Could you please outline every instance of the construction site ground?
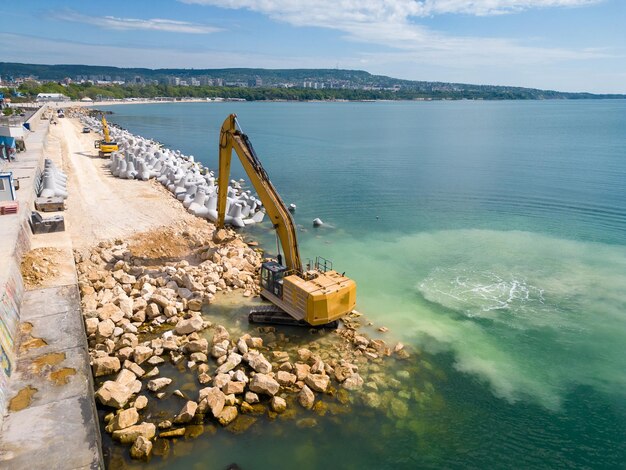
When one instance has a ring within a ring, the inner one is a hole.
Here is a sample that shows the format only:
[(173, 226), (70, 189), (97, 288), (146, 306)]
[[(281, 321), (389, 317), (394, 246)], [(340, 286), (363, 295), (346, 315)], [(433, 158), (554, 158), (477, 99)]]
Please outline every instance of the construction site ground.
[[(0, 437), (0, 468), (62, 468), (67, 469), (100, 468), (102, 464), (100, 437), (93, 396), (93, 387), (80, 304), (73, 250), (91, 247), (103, 240), (117, 238), (128, 239), (139, 233), (148, 232), (139, 242), (135, 239), (135, 249), (152, 257), (182, 254), (186, 248), (171, 245), (177, 237), (167, 237), (169, 227), (205, 223), (187, 213), (175, 199), (158, 183), (122, 180), (111, 176), (107, 167), (108, 159), (99, 159), (94, 144), (99, 135), (81, 133), (82, 127), (78, 120), (66, 118), (51, 126), (43, 151), (67, 176), (67, 197), (64, 212), (42, 214), (46, 216), (64, 215), (66, 231), (32, 236), (31, 250), (24, 255), (21, 266), (26, 291), (21, 309), (20, 340), (17, 363), (9, 384), (9, 407), (3, 421)], [(34, 179), (36, 163), (42, 152), (41, 145), (28, 145), (44, 141), (46, 127), (42, 128), (27, 137), (28, 151), (19, 155), (20, 161), (28, 163), (21, 176)], [(32, 184), (24, 187), (24, 191), (32, 191)]]

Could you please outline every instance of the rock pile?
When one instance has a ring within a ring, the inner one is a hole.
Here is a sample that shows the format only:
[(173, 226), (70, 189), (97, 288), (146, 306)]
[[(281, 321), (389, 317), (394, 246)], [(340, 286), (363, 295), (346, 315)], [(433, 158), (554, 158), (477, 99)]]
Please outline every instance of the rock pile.
[[(83, 311), (93, 372), (96, 382), (96, 400), (100, 406), (111, 410), (105, 417), (105, 431), (111, 434), (114, 441), (130, 446), (130, 455), (137, 459), (148, 459), (153, 452), (162, 456), (172, 439), (199, 435), (210, 426), (223, 426), (236, 433), (246, 431), (263, 413), (271, 418), (295, 419), (298, 410), (323, 416), (327, 413), (344, 413), (346, 404), (359, 400), (368, 406), (385, 410), (396, 418), (406, 414), (409, 394), (402, 392), (400, 379), (386, 375), (383, 360), (389, 357), (400, 359), (408, 357), (401, 344), (392, 348), (380, 339), (370, 339), (358, 332), (358, 313), (353, 313), (336, 332), (324, 333), (312, 330), (312, 340), (304, 346), (290, 341), (284, 334), (269, 326), (246, 332), (237, 332), (207, 320), (201, 312), (204, 305), (214, 303), (217, 293), (237, 289), (250, 296), (258, 294), (257, 275), (262, 258), (231, 231), (216, 231), (203, 221), (205, 231), (188, 226), (178, 235), (194, 242), (194, 254), (188, 260), (160, 262), (145, 257), (138, 240), (150, 239), (150, 235), (142, 234), (133, 240), (104, 242), (87, 252), (76, 252)], [(297, 421), (298, 427), (316, 426), (316, 418), (310, 415)], [(178, 385), (181, 373), (190, 379), (186, 385)], [(164, 410), (172, 408), (172, 400), (178, 412), (173, 415)]]

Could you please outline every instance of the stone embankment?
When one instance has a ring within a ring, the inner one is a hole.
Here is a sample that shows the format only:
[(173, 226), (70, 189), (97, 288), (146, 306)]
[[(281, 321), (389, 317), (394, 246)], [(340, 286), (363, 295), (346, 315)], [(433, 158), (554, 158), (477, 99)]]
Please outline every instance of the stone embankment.
[[(153, 452), (162, 455), (169, 449), (171, 439), (200, 435), (197, 427), (221, 425), (242, 433), (261, 415), (296, 418), (296, 410), (323, 415), (329, 410), (324, 397), (331, 397), (344, 405), (354, 401), (353, 391), (365, 403), (376, 408), (384, 404), (393, 415), (401, 414), (404, 403), (392, 390), (401, 383), (395, 378), (384, 376), (383, 360), (390, 356), (400, 359), (409, 357), (401, 343), (391, 349), (382, 339), (372, 340), (357, 332), (357, 312), (344, 321), (344, 327), (330, 334), (313, 333), (310, 347), (301, 347), (271, 327), (259, 327), (256, 334), (229, 331), (226, 327), (209, 322), (202, 313), (223, 293), (239, 289), (246, 296), (256, 296), (259, 291), (257, 274), (262, 260), (260, 253), (246, 244), (241, 236), (230, 230), (216, 230), (206, 221), (198, 220), (197, 224), (179, 224), (135, 236), (127, 241), (119, 240), (101, 243), (93, 249), (75, 253), (86, 329), (93, 372), (97, 384), (96, 399), (100, 406), (109, 411), (104, 415), (105, 430), (117, 442), (130, 446), (130, 457), (147, 460)], [(172, 391), (182, 374), (193, 377), (193, 383)], [(316, 425), (314, 414), (297, 421), (299, 426)], [(179, 409), (168, 415), (167, 409)]]

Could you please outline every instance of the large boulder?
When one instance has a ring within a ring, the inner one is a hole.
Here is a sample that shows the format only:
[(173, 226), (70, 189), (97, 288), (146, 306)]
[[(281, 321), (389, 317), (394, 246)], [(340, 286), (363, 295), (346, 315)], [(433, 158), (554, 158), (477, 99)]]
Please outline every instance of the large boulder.
[(96, 329), (96, 342), (103, 342), (107, 338), (111, 337), (115, 328), (115, 324), (111, 319), (106, 319), (106, 320), (99, 322)]
[(172, 379), (164, 377), (163, 378), (159, 378), (155, 379), (149, 381), (147, 386), (150, 391), (156, 392), (162, 389), (168, 385), (172, 382)]
[(141, 410), (145, 408), (148, 404), (148, 399), (146, 396), (142, 395), (137, 397), (135, 401), (134, 406), (137, 410)]
[(307, 409), (312, 409), (315, 399), (315, 395), (309, 387), (305, 385), (300, 392), (298, 396), (298, 401), (303, 408)]
[(95, 394), (96, 399), (103, 405), (115, 408), (123, 408), (133, 394), (133, 391), (128, 387), (120, 383), (113, 381), (105, 381)]
[(320, 392), (324, 392), (328, 389), (330, 382), (330, 377), (325, 375), (319, 374), (310, 374), (305, 378), (305, 382), (312, 390)]
[(103, 356), (93, 360), (92, 367), (94, 377), (98, 377), (112, 374), (120, 370), (121, 366), (120, 361), (117, 357), (107, 356)]
[(115, 382), (131, 389), (134, 385), (135, 380), (136, 382), (137, 377), (131, 370), (127, 369), (122, 369), (116, 377)]
[(286, 402), (283, 398), (276, 396), (275, 396), (271, 399), (270, 406), (272, 410), (273, 411), (277, 413), (282, 413), (286, 410), (287, 406)]
[(275, 395), (279, 391), (280, 387), (279, 383), (270, 376), (265, 374), (257, 373), (252, 378), (249, 384), (249, 388), (252, 392), (259, 393), (271, 396)]
[(149, 359), (153, 355), (154, 351), (150, 347), (146, 346), (137, 346), (134, 350), (133, 355), (135, 364), (141, 364)]
[(234, 352), (229, 355), (227, 359), (222, 365), (217, 368), (216, 373), (221, 374), (225, 373), (230, 371), (240, 364), (242, 360), (242, 356)]
[(148, 440), (152, 439), (156, 434), (156, 426), (152, 423), (143, 422), (143, 423), (129, 427), (125, 429), (114, 431), (112, 437), (123, 444), (129, 444), (134, 443), (139, 436), (141, 436)]
[(192, 401), (188, 401), (183, 407), (176, 417), (174, 421), (176, 423), (183, 424), (187, 423), (191, 421), (195, 415), (198, 406), (196, 402)]
[(244, 356), (249, 365), (252, 369), (259, 373), (266, 374), (272, 371), (272, 366), (263, 355), (263, 354), (257, 351), (250, 351)]
[(87, 318), (85, 321), (85, 326), (87, 335), (89, 336), (95, 333), (99, 322), (99, 319), (94, 317), (95, 318)]
[(218, 358), (227, 355), (230, 344), (229, 340), (223, 340), (223, 341), (216, 343), (214, 343), (212, 348), (211, 350), (211, 354), (214, 358)]
[(139, 415), (136, 408), (132, 407), (121, 411), (113, 418), (108, 427), (111, 432), (118, 430), (125, 429), (136, 424), (139, 420)]
[(213, 379), (213, 385), (218, 388), (221, 389), (229, 382), (231, 381), (231, 376), (228, 374), (222, 373), (218, 373)]
[(152, 302), (159, 306), (159, 307), (164, 308), (170, 305), (170, 301), (164, 296), (159, 294), (153, 294), (150, 298), (151, 302)]
[(297, 378), (297, 380), (301, 380), (302, 381), (309, 375), (310, 371), (310, 365), (298, 362), (296, 363), (295, 364), (295, 370)]
[(342, 385), (345, 389), (349, 390), (353, 390), (360, 389), (363, 385), (364, 382), (362, 378), (358, 373), (354, 373), (345, 380)]
[(107, 303), (97, 310), (98, 317), (101, 321), (109, 319), (114, 323), (118, 323), (124, 317), (124, 313), (119, 307), (112, 303)]
[(200, 338), (202, 339), (190, 341), (184, 345), (184, 351), (188, 354), (199, 352), (206, 354), (208, 353), (208, 341), (204, 338)]
[(276, 375), (277, 380), (280, 385), (283, 386), (289, 386), (295, 384), (295, 383), (297, 379), (296, 375), (290, 373), (286, 371), (279, 371)]
[(141, 460), (148, 460), (150, 457), (152, 451), (153, 445), (151, 441), (142, 435), (139, 435), (133, 444), (130, 451), (131, 458)]
[(206, 387), (208, 388), (201, 389), (199, 393), (199, 401), (198, 412), (206, 413), (209, 409), (214, 417), (218, 417), (221, 413), (225, 404), (225, 395), (218, 387)]
[(222, 426), (226, 426), (236, 419), (238, 414), (237, 406), (226, 406), (222, 411), (217, 418), (219, 422)]
[(245, 386), (245, 382), (240, 382), (230, 381), (224, 385), (222, 389), (222, 390), (226, 395), (235, 394), (241, 394), (244, 392)]
[(204, 323), (201, 317), (195, 315), (188, 319), (183, 319), (178, 322), (175, 329), (176, 334), (180, 335), (189, 334), (197, 331), (201, 331), (204, 327)]
[(230, 338), (229, 332), (227, 331), (225, 327), (221, 325), (217, 325), (215, 328), (214, 334), (212, 340), (212, 344), (214, 345), (218, 343), (220, 343), (225, 340), (229, 340)]

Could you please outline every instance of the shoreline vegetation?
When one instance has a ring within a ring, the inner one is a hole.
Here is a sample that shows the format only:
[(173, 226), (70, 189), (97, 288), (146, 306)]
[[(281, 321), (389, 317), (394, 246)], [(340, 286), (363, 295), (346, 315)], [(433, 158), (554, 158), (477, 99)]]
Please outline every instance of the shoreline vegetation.
[(175, 99), (191, 98), (202, 99), (211, 98), (236, 99), (250, 101), (372, 101), (386, 100), (397, 101), (430, 100), (537, 100), (560, 99), (626, 99), (625, 94), (597, 94), (582, 92), (565, 92), (513, 86), (469, 84), (407, 80), (373, 74), (360, 70), (324, 69), (251, 69), (245, 68), (223, 69), (150, 69), (76, 65), (51, 65), (6, 63), (0, 62), (0, 76), (10, 80), (0, 87), (0, 91), (15, 102), (35, 99), (38, 93), (61, 93), (73, 100), (88, 98), (98, 101), (114, 99), (152, 99), (160, 97)]
[[(427, 92), (408, 90), (375, 90), (284, 88), (260, 87), (256, 88), (200, 86), (196, 87), (168, 85), (112, 85), (102, 86), (87, 84), (76, 84), (62, 85), (57, 83), (31, 84), (27, 82), (16, 88), (22, 96), (11, 98), (14, 103), (34, 101), (39, 93), (61, 93), (75, 101), (87, 98), (96, 101), (145, 100), (158, 101), (187, 101), (195, 99), (200, 101), (219, 100), (264, 101), (347, 101), (351, 102), (376, 101), (430, 101), (453, 100), (480, 100), (491, 101), (514, 100), (576, 100), (599, 99), (626, 99), (626, 95), (606, 94), (600, 95), (585, 93), (566, 93), (525, 89), (482, 91), (465, 90), (459, 91), (439, 91)], [(11, 97), (11, 89), (0, 87), (0, 93)]]

